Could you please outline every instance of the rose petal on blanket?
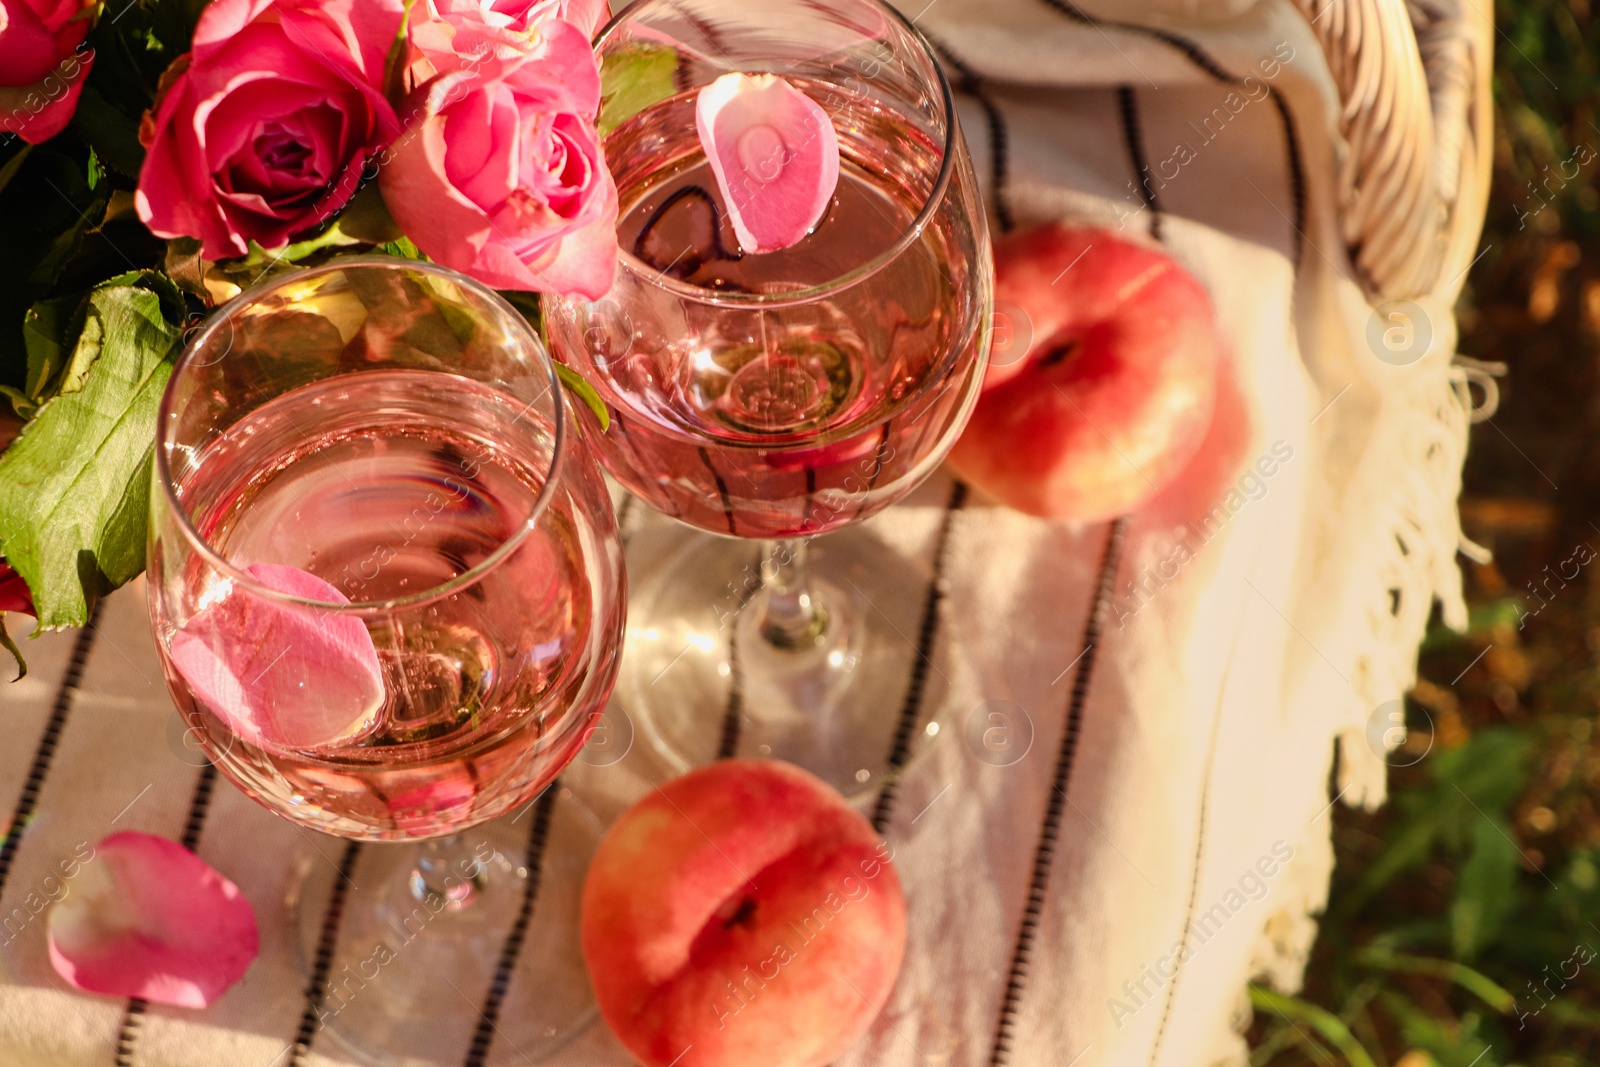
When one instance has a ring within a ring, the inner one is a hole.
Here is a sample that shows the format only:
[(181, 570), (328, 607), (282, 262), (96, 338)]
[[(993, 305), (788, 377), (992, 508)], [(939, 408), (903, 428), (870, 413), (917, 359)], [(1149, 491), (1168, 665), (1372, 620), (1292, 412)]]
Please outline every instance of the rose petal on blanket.
[(70, 883), (70, 890), (51, 909), (48, 920), (48, 950), (52, 966), (68, 983), (84, 991), (203, 1009), (239, 980), (258, 953), (259, 937), (254, 913), (238, 887), (181, 844), (143, 832), (123, 831), (104, 838)]
[(699, 138), (713, 170), (742, 250), (759, 254), (788, 247), (800, 241), (822, 217), (836, 189), (839, 171), (838, 136), (827, 113), (815, 102), (777, 75), (728, 73), (702, 89), (697, 99), (696, 118)]
[[(354, 736), (372, 724), (384, 698), (382, 671), (372, 637), (359, 619), (307, 607), (282, 604), (236, 584), (225, 596), (196, 613), (172, 638), (169, 649), (173, 664), (197, 697), (247, 740), (277, 748), (309, 749)], [(274, 564), (254, 564), (243, 569), (247, 575), (276, 592), (331, 604), (350, 603), (335, 587), (302, 569)]]

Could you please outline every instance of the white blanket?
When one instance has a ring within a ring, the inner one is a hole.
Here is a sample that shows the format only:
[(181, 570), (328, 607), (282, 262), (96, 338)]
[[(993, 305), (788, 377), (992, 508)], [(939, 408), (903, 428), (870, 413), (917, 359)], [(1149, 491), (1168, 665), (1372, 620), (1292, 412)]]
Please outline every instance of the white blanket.
[[(1413, 364), (1381, 359), (1336, 224), (1337, 98), (1307, 22), (1284, 0), (1206, 6), (1207, 23), (1169, 3), (1123, 8), (1120, 19), (1188, 17), (1187, 28), (1166, 35), (1083, 22), (1045, 0), (937, 0), (907, 14), (957, 56), (963, 124), (999, 225), (1071, 217), (1158, 238), (1211, 291), (1249, 409), (1248, 462), (1274, 461), (1229, 475), (1202, 533), (1158, 506), (1130, 519), (1091, 651), (1084, 646), (1111, 527), (1039, 523), (976, 497), (947, 517), (951, 481), (942, 474), (874, 524), (884, 538), (926, 558), (942, 523), (950, 530), (943, 611), (933, 647), (947, 741), (904, 782), (888, 830), (910, 901), (909, 955), (886, 1015), (845, 1062), (850, 1065), (979, 1064), (1182, 1067), (1243, 1063), (1246, 979), (1263, 974), (1286, 990), (1296, 988), (1331, 874), (1330, 803), (1381, 800), (1388, 707), (1411, 681), (1416, 646), (1436, 597), (1459, 620), (1455, 507), (1467, 419), (1451, 367), (1455, 277), (1417, 309), (1432, 338)], [(5, 870), (0, 916), (19, 919), (0, 936), (0, 1065), (22, 1067), (128, 1063), (196, 1067), (342, 1062), (320, 1037), (298, 1054), (291, 1048), (308, 1006), (282, 904), (298, 865), (313, 870), (313, 894), (327, 894), (343, 844), (295, 830), (219, 782), (197, 844), (201, 855), (244, 888), (262, 922), (262, 955), (241, 983), (205, 1012), (147, 1009), (67, 991), (46, 960), (41, 895), (55, 860), (115, 829), (181, 836), (199, 771), (173, 754), (175, 719), (150, 642), (141, 585), (110, 598), (92, 639), (57, 634), (26, 644), (35, 670), (23, 684), (0, 688), (0, 813), (34, 810)], [(567, 781), (607, 815), (643, 791), (655, 767), (638, 751), (613, 767), (575, 766)], [(1032, 739), (1016, 762), (981, 760), (962, 739), (970, 719), (999, 707)], [(440, 1003), (436, 1047), (416, 1049), (419, 1062), (463, 1063), (477, 1007)], [(551, 1062), (624, 1065), (627, 1055), (597, 1023)], [(659, 518), (640, 515), (629, 558), (642, 568), (663, 542)], [(540, 991), (516, 972), (505, 1010)], [(1133, 160), (1148, 164), (1153, 206), (1140, 193)], [(75, 640), (87, 659), (80, 676), (68, 666)], [(1058, 760), (1071, 721), (1072, 759)]]

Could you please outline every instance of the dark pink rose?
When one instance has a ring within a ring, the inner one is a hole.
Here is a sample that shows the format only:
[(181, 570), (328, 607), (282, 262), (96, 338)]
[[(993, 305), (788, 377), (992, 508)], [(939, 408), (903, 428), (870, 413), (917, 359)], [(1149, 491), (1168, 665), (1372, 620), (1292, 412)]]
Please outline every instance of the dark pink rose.
[(497, 288), (578, 293), (595, 300), (609, 290), (615, 270), (617, 193), (604, 161), (594, 123), (600, 96), (599, 74), (586, 34), (568, 22), (551, 18), (526, 35), (496, 27), (479, 18), (462, 16), (458, 25), (434, 22), (412, 37), (420, 54), (413, 67), (437, 72), (419, 85), (405, 106), (406, 131), (381, 160), (380, 187), (391, 214), (408, 237), (431, 258)]
[(139, 215), (158, 237), (199, 237), (206, 259), (244, 255), (249, 240), (271, 249), (330, 218), (354, 193), (369, 159), (398, 134), (398, 121), (382, 90), (387, 53), (400, 27), (401, 0), (215, 0), (200, 16), (186, 68), (178, 66), (140, 133), (148, 151), (135, 200)]
[(15, 612), (34, 615), (34, 608), (30, 590), (23, 578), (1, 558), (0, 561), (0, 614), (7, 612)]
[(92, 24), (93, 0), (0, 0), (0, 132), (18, 134), (25, 142), (41, 143), (63, 130), (75, 111), (79, 94), (93, 62), (93, 52), (81, 44)]

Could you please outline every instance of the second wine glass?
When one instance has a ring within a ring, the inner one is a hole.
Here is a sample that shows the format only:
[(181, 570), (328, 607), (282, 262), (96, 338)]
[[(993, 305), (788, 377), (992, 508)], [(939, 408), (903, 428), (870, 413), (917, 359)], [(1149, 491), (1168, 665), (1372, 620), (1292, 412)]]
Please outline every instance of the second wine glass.
[[(925, 650), (914, 645), (928, 585), (926, 566), (857, 525), (908, 494), (940, 463), (964, 425), (981, 385), (990, 339), (992, 263), (984, 215), (947, 82), (924, 39), (892, 9), (874, 0), (642, 0), (603, 30), (597, 45), (604, 69), (635, 74), (605, 105), (616, 124), (603, 143), (620, 195), (618, 276), (601, 301), (545, 298), (552, 353), (590, 379), (610, 413), (610, 429), (592, 434), (604, 463), (623, 485), (657, 509), (720, 538), (698, 538), (641, 583), (632, 607), (621, 697), (647, 738), (679, 769), (733, 751), (791, 759), (851, 795), (880, 786), (939, 728), (902, 716), (902, 695)], [(743, 251), (696, 129), (696, 104), (701, 89), (732, 73), (778, 75), (821, 107), (838, 138), (841, 160), (837, 189), (819, 221), (800, 242), (776, 252)], [(652, 82), (641, 72), (671, 71)]]
[(615, 681), (625, 598), (621, 548), (600, 469), (572, 426), (551, 362), (522, 317), (489, 289), (439, 266), (371, 256), (294, 273), (248, 291), (215, 313), (176, 363), (160, 408), (148, 555), (151, 619), (171, 695), (209, 759), (248, 795), (298, 826), (356, 841), (408, 842), (364, 850), (317, 847), (291, 892), (303, 961), (324, 1027), (374, 1064), (402, 1065), (467, 1047), (471, 1024), (441, 1021), (439, 1005), (504, 997), (508, 938), (537, 890), (540, 923), (521, 951), (521, 969), (540, 987), (483, 1038), (499, 1045), (475, 1063), (521, 1062), (551, 1050), (594, 1016), (575, 941), (578, 889), (600, 828), (576, 798), (525, 808), (579, 752)]

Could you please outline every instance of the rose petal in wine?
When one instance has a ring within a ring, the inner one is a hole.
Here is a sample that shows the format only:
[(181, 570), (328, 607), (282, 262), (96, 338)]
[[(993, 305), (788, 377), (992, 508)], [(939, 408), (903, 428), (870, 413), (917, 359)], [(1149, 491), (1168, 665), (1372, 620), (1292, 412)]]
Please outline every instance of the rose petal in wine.
[[(245, 739), (275, 748), (311, 749), (354, 736), (370, 726), (385, 699), (382, 672), (373, 639), (361, 620), (307, 607), (286, 605), (235, 584), (222, 598), (199, 611), (171, 638), (171, 661), (193, 693)], [(297, 567), (256, 563), (243, 569), (253, 579), (276, 592), (331, 604), (350, 603), (334, 586)]]
[(389, 811), (397, 827), (410, 837), (424, 837), (447, 833), (461, 823), (470, 813), (478, 789), (466, 770), (457, 770), (430, 779), (419, 775), (420, 782), (392, 794), (387, 799)]
[(236, 885), (179, 843), (144, 833), (125, 830), (103, 839), (70, 882), (68, 893), (53, 906), (48, 917), (48, 951), (53, 968), (76, 989), (119, 997), (140, 997), (153, 1002), (192, 1008), (205, 1008), (238, 980), (258, 954), (258, 929), (252, 909)]
[(722, 76), (701, 90), (697, 100), (696, 117), (699, 138), (716, 178), (741, 248), (748, 253), (773, 252), (799, 242), (823, 216), (838, 183), (840, 157), (837, 133), (823, 108), (782, 78), (773, 74), (746, 75), (734, 72)]

